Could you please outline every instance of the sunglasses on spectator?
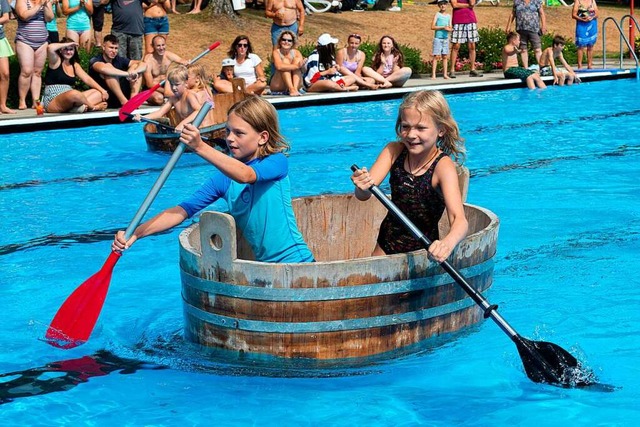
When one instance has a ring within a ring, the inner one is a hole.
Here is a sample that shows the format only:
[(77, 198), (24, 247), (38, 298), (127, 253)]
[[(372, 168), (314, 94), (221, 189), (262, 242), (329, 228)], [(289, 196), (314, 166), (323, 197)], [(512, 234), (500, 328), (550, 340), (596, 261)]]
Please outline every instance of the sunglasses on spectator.
[(293, 41), (293, 39), (287, 38), (282, 38), (281, 41), (282, 42), (292, 43)]
[(352, 37), (357, 39), (360, 40), (361, 40), (361, 36), (359, 34), (353, 33), (355, 34), (351, 34), (347, 37), (349, 38), (353, 38)]
[(238, 42), (237, 47), (248, 47), (248, 43), (239, 43)]

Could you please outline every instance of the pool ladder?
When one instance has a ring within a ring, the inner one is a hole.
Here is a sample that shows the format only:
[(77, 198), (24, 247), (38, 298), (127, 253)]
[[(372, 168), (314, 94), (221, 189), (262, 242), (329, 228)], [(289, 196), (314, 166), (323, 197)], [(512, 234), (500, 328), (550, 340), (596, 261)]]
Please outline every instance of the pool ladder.
[(625, 19), (629, 19), (629, 27), (633, 24), (640, 34), (640, 26), (634, 16), (627, 14), (622, 17), (619, 23), (612, 17), (608, 17), (603, 21), (602, 26), (603, 50), (603, 68), (606, 68), (606, 35), (605, 26), (608, 21), (612, 21), (615, 25), (620, 35), (620, 46), (619, 51), (620, 68), (623, 68), (623, 56), (622, 43), (624, 41), (632, 56), (635, 61), (636, 67), (636, 80), (640, 82), (640, 63), (632, 45), (629, 40), (625, 35), (622, 29)]

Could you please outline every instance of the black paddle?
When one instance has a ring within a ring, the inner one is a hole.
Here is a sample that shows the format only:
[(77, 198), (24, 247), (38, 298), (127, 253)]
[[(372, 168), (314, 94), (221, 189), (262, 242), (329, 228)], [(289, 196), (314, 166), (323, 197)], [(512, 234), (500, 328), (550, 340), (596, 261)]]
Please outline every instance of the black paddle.
[[(492, 305), (477, 291), (464, 278), (446, 259), (440, 265), (484, 311), (484, 318), (491, 317), (494, 321), (515, 343), (523, 363), (526, 374), (533, 382), (544, 383), (566, 387), (583, 387), (596, 384), (595, 374), (590, 370), (583, 367), (579, 361), (567, 351), (557, 345), (547, 342), (528, 340), (519, 335), (497, 312), (498, 305)], [(427, 251), (431, 242), (411, 221), (376, 185), (372, 185), (369, 190), (389, 211), (402, 224), (418, 239)], [(350, 167), (354, 172), (359, 169), (355, 164)]]

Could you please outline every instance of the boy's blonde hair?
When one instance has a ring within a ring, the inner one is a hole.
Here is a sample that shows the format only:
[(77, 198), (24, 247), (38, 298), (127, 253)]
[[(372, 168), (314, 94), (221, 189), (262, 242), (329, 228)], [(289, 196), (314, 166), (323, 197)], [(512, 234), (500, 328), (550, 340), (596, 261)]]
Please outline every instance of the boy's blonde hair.
[(433, 90), (421, 90), (407, 95), (400, 106), (396, 124), (396, 135), (401, 139), (402, 117), (403, 110), (412, 108), (424, 115), (432, 117), (439, 130), (443, 130), (443, 135), (439, 139), (437, 145), (447, 155), (452, 156), (457, 163), (462, 164), (465, 157), (464, 139), (460, 137), (458, 125), (453, 118), (448, 104), (441, 92)]
[(285, 152), (289, 150), (289, 146), (280, 132), (279, 125), (278, 115), (273, 105), (257, 95), (250, 95), (233, 105), (228, 112), (228, 115), (235, 114), (250, 125), (256, 132), (260, 133), (265, 131), (270, 135), (267, 143), (258, 147), (258, 157), (261, 158), (280, 152)]
[(167, 72), (167, 79), (171, 82), (186, 82), (188, 78), (188, 71), (186, 66), (179, 64), (173, 63), (175, 64), (170, 65)]

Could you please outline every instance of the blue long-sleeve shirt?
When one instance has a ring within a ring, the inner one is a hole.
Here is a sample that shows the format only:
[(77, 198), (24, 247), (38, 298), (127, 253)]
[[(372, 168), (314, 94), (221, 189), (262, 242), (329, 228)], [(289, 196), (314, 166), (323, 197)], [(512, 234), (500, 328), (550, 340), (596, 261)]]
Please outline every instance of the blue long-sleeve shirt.
[(236, 223), (251, 246), (257, 261), (283, 263), (314, 262), (313, 255), (304, 241), (296, 223), (291, 203), (290, 186), (288, 175), (288, 160), (284, 154), (279, 153), (250, 161), (247, 165), (253, 168), (257, 178), (253, 184), (237, 183), (218, 170), (188, 199), (180, 204), (190, 217), (219, 199), (225, 199), (229, 208), (229, 212), (234, 218)]

